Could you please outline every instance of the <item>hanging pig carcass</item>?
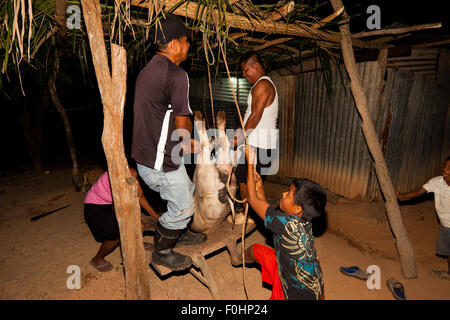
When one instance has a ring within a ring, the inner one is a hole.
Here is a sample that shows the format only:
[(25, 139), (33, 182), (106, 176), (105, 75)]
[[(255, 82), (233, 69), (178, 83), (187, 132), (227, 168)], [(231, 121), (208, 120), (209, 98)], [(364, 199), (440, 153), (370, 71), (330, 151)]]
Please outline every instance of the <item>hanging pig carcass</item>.
[(215, 141), (216, 146), (215, 150), (216, 154), (215, 160), (210, 157), (213, 149), (213, 145), (209, 140), (206, 129), (204, 120), (200, 111), (194, 112), (194, 125), (199, 137), (201, 146), (201, 150), (197, 155), (196, 167), (194, 173), (193, 181), (196, 185), (194, 195), (194, 214), (191, 229), (196, 232), (202, 232), (218, 224), (233, 210), (233, 203), (230, 197), (229, 192), (235, 197), (237, 183), (234, 174), (232, 174), (228, 189), (226, 185), (229, 175), (233, 167), (229, 152), (230, 148), (230, 144), (225, 132), (226, 119), (224, 111), (220, 111), (217, 116), (217, 128), (218, 136)]

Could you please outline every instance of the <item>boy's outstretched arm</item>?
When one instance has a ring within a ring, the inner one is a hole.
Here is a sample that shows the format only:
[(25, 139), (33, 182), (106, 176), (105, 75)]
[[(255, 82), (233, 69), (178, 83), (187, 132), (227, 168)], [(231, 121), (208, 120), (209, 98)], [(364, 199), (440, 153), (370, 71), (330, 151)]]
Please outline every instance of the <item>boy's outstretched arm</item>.
[(406, 193), (401, 194), (396, 191), (396, 193), (397, 199), (401, 200), (405, 200), (417, 197), (419, 197), (427, 193), (427, 190), (422, 187), (419, 188), (414, 190)]
[[(254, 176), (255, 158), (254, 151), (250, 146), (246, 146), (245, 150), (245, 154), (247, 159), (248, 166), (247, 185), (247, 198), (250, 205), (257, 214), (264, 220), (266, 211), (269, 205), (265, 198), (264, 192), (259, 198), (257, 195), (255, 180)], [(261, 184), (262, 187), (262, 181)]]

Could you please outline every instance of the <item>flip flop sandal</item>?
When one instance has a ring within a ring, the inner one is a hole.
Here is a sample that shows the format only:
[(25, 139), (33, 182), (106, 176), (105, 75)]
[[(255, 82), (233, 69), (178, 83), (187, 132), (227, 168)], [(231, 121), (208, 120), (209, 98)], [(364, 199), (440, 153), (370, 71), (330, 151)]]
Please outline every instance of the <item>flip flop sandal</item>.
[(442, 279), (450, 280), (450, 273), (446, 271), (433, 270), (429, 270), (431, 271), (429, 272), (431, 276)]
[(366, 280), (368, 279), (370, 275), (365, 271), (361, 270), (358, 266), (352, 266), (350, 267), (341, 267), (339, 270), (343, 273), (347, 275), (355, 277), (361, 279)]
[(399, 281), (394, 278), (389, 278), (386, 283), (388, 287), (392, 293), (394, 297), (398, 300), (406, 300), (405, 291), (403, 286)]
[(92, 266), (100, 272), (107, 272), (112, 270), (113, 269), (113, 265), (112, 267), (111, 263), (107, 262), (101, 265), (94, 265), (96, 264), (92, 261), (90, 261), (90, 265)]

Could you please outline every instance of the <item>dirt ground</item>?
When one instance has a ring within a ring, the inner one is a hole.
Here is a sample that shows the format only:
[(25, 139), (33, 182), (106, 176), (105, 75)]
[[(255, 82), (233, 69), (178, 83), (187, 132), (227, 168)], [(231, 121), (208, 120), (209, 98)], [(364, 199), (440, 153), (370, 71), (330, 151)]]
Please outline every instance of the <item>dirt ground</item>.
[[(67, 299), (72, 300), (125, 299), (125, 284), (120, 249), (116, 250), (106, 258), (116, 267), (108, 273), (99, 273), (88, 263), (100, 246), (94, 240), (84, 220), (83, 209), (84, 193), (75, 192), (71, 184), (71, 169), (55, 169), (46, 175), (38, 177), (27, 172), (8, 174), (0, 179), (0, 280), (0, 299)], [(402, 205), (401, 209), (405, 226), (415, 251), (418, 279), (404, 279), (402, 275), (393, 239), (384, 211), (384, 204), (352, 201), (330, 194), (327, 206), (326, 230), (316, 237), (316, 247), (323, 271), (326, 299), (361, 299), (365, 300), (394, 299), (386, 284), (387, 278), (394, 277), (404, 283), (407, 299), (450, 299), (450, 281), (434, 278), (429, 275), (429, 269), (446, 270), (446, 261), (434, 255), (438, 226), (433, 200), (427, 200), (411, 205)], [(149, 267), (152, 300), (200, 300), (211, 299), (210, 290), (188, 272), (161, 278)], [(232, 300), (245, 300), (242, 269), (232, 267), (227, 250), (223, 250), (207, 257), (207, 261), (223, 299)], [(371, 265), (379, 265), (381, 273), (381, 288), (368, 290), (366, 281), (344, 275), (338, 267), (357, 265), (364, 269)], [(264, 300), (270, 297), (270, 288), (261, 282), (261, 274), (259, 268), (246, 268), (246, 281), (249, 300)], [(81, 271), (81, 289), (68, 289), (66, 283), (69, 276), (66, 269), (72, 265), (79, 266)], [(271, 237), (263, 230), (257, 229), (246, 238), (246, 246), (255, 243), (271, 244)], [(287, 186), (265, 183), (266, 196), (278, 199)], [(70, 206), (34, 222), (29, 221), (32, 217), (67, 205)], [(152, 237), (145, 236), (144, 241)]]

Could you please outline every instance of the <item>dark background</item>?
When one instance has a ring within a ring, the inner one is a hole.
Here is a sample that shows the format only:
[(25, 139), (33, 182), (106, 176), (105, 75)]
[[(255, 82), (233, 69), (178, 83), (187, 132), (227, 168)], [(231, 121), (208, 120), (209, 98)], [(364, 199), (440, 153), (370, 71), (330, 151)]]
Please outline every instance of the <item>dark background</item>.
[[(68, 58), (66, 65), (74, 67), (73, 73), (68, 73), (72, 78), (71, 84), (58, 88), (61, 99), (70, 119), (78, 158), (81, 166), (95, 162), (105, 163), (101, 141), (101, 136), (103, 128), (103, 113), (101, 101), (94, 75), (91, 71), (91, 86), (84, 84), (79, 73), (75, 70), (79, 62), (75, 59)], [(381, 27), (385, 28), (395, 22), (407, 25), (414, 25), (441, 22), (444, 27), (420, 32), (421, 35), (438, 35), (450, 37), (448, 20), (449, 13), (446, 7), (447, 1), (442, 0), (416, 1), (406, 1), (362, 0), (356, 1), (343, 1), (347, 12), (351, 17), (351, 33), (369, 31), (366, 26), (366, 22), (370, 14), (366, 13), (367, 6), (375, 4), (381, 8)], [(18, 173), (29, 167), (30, 161), (27, 152), (23, 130), (17, 119), (17, 106), (12, 105), (0, 94), (1, 113), (0, 118), (0, 172), (5, 175), (7, 172)], [(42, 158), (44, 169), (50, 169), (71, 166), (70, 154), (67, 146), (64, 126), (58, 113), (51, 103), (50, 109), (44, 120), (42, 142)], [(130, 148), (132, 131), (132, 110), (134, 83), (139, 70), (129, 65), (127, 97), (125, 109), (124, 134), (126, 152), (128, 156)], [(325, 17), (333, 12), (331, 5), (327, 4), (319, 8), (318, 15)]]

